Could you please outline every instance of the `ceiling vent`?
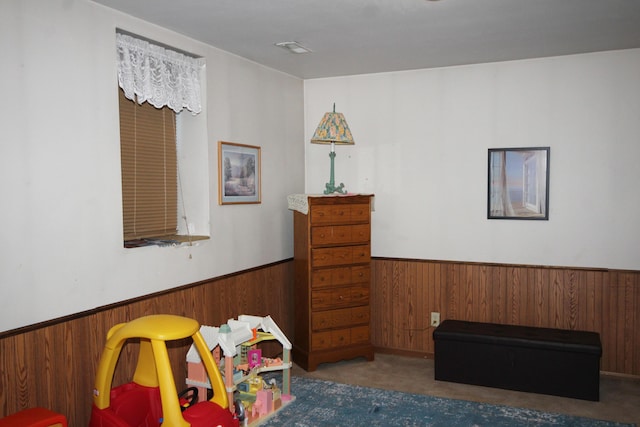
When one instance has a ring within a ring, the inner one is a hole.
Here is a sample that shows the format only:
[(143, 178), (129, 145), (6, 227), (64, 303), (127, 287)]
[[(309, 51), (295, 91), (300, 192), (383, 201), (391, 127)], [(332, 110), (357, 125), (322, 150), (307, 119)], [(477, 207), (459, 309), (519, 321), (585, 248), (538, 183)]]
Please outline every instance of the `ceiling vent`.
[(287, 50), (292, 53), (299, 54), (309, 53), (313, 51), (301, 45), (297, 42), (293, 41), (288, 41), (290, 42), (285, 42), (275, 43), (275, 45), (282, 48)]

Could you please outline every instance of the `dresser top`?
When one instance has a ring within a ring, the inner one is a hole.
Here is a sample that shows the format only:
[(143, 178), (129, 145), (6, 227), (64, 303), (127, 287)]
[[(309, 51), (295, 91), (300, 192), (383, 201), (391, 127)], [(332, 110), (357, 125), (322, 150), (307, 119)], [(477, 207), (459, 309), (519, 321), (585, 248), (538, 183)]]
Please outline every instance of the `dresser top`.
[[(308, 214), (310, 204), (324, 204), (343, 203), (347, 204), (352, 203), (364, 203), (374, 196), (373, 194), (349, 193), (344, 195), (336, 194), (327, 195), (321, 194), (294, 194), (287, 196), (288, 205), (288, 209), (297, 211), (306, 215)], [(311, 202), (310, 199), (314, 199)]]

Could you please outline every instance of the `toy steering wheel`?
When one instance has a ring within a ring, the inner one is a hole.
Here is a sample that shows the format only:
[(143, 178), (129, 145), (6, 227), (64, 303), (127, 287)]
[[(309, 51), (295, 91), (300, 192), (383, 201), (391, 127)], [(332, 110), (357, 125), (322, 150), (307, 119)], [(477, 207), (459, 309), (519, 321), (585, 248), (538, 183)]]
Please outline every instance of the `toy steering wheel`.
[(182, 412), (194, 404), (198, 402), (198, 391), (197, 387), (190, 387), (178, 393), (178, 398), (180, 402)]

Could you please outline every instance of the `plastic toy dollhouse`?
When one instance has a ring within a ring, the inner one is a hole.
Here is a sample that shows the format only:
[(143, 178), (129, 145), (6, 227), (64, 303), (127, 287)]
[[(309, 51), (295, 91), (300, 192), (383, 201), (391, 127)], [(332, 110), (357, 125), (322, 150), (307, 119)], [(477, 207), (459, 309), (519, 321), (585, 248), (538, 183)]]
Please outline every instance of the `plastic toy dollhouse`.
[[(231, 411), (236, 411), (239, 418), (244, 418), (244, 426), (256, 426), (268, 416), (280, 409), (294, 399), (290, 390), (290, 370), (292, 365), (290, 355), (292, 346), (290, 342), (270, 316), (262, 317), (247, 315), (240, 315), (237, 320), (231, 319), (219, 327), (201, 326), (200, 331), (223, 374)], [(187, 354), (187, 384), (198, 388), (198, 397), (205, 400), (210, 387), (207, 376), (196, 349), (192, 347)], [(260, 343), (276, 340), (282, 345), (282, 358), (271, 359), (263, 356)], [(264, 380), (263, 373), (282, 371), (282, 389), (278, 388), (276, 378)], [(235, 408), (232, 402), (236, 402)]]

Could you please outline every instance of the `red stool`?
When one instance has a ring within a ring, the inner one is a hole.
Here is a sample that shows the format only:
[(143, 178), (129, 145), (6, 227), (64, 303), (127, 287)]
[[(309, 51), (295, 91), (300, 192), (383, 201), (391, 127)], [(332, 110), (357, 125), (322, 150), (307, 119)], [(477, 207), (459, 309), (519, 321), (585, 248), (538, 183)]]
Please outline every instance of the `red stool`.
[(0, 419), (0, 427), (67, 427), (67, 421), (65, 416), (41, 407), (37, 407), (20, 411), (4, 418)]

